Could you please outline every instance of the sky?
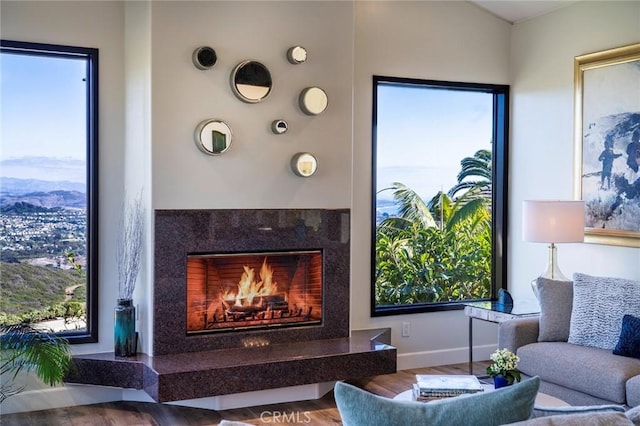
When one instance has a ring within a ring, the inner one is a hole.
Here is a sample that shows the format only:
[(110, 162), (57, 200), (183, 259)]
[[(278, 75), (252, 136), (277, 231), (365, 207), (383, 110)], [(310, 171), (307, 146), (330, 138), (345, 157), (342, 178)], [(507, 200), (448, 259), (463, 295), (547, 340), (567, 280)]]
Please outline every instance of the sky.
[[(461, 169), (460, 162), (462, 158), (472, 156), (479, 149), (491, 150), (493, 95), (489, 93), (425, 88), (404, 85), (380, 84), (378, 88), (377, 113), (377, 191), (387, 187), (397, 180), (411, 188), (427, 201), (440, 191), (446, 192), (457, 183), (457, 175)], [(391, 190), (378, 195), (378, 199), (392, 199)]]
[(0, 117), (1, 123), (0, 176), (7, 177), (84, 182), (86, 178), (86, 95), (86, 60), (81, 58), (76, 59), (4, 53), (0, 54), (0, 100), (1, 104)]

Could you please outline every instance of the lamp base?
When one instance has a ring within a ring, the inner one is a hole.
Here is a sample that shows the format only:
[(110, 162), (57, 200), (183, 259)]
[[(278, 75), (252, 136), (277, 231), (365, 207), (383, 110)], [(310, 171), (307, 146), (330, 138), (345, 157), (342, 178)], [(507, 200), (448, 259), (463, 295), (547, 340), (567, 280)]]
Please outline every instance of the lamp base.
[(547, 268), (545, 272), (531, 282), (532, 291), (539, 301), (539, 294), (537, 286), (537, 282), (538, 278), (544, 278), (556, 281), (572, 281), (561, 273), (557, 264), (557, 250), (555, 244), (551, 243), (549, 246), (549, 254)]

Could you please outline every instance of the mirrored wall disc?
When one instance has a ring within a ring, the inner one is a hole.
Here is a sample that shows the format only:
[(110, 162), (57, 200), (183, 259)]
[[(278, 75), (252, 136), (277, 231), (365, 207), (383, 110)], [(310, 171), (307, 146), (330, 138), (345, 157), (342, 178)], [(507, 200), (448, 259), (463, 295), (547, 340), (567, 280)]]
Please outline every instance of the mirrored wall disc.
[(228, 124), (223, 121), (214, 119), (203, 120), (196, 128), (195, 133), (195, 141), (198, 148), (203, 152), (210, 155), (219, 155), (227, 151), (230, 147), (233, 139), (231, 129)]
[(316, 157), (310, 153), (306, 152), (295, 153), (290, 162), (292, 170), (297, 176), (304, 177), (309, 177), (313, 175), (317, 170), (318, 163)]
[(328, 98), (324, 90), (318, 87), (307, 87), (299, 94), (299, 106), (304, 113), (308, 115), (317, 115), (323, 113), (326, 109), (328, 105)]
[(259, 102), (269, 95), (272, 87), (272, 78), (270, 72), (266, 66), (259, 62), (248, 60), (242, 62), (236, 66), (231, 75), (231, 87), (234, 94), (243, 101), (249, 103), (255, 103)]
[(290, 63), (295, 64), (299, 64), (304, 63), (307, 59), (307, 52), (305, 48), (301, 46), (294, 46), (287, 50), (287, 58)]

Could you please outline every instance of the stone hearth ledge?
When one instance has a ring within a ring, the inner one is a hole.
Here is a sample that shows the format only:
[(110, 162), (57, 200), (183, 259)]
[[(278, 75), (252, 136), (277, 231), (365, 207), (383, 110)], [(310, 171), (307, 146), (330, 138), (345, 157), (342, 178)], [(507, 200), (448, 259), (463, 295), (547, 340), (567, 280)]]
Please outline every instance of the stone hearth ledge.
[(351, 337), (276, 344), (244, 348), (234, 348), (156, 356), (152, 357), (145, 354), (138, 354), (134, 357), (118, 358), (112, 353), (103, 353), (75, 355), (73, 359), (74, 368), (64, 382), (138, 389), (142, 389), (157, 402), (167, 402), (310, 384), (368, 377), (396, 372), (396, 347), (390, 346), (391, 332), (389, 328), (353, 331)]

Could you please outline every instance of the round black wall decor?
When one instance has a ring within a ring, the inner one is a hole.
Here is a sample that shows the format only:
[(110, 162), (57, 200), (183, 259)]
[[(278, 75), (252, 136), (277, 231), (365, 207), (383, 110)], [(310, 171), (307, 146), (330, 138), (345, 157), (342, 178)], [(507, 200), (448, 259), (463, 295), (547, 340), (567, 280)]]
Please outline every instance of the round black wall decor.
[(196, 49), (193, 53), (192, 57), (194, 65), (199, 69), (206, 70), (212, 68), (215, 64), (217, 60), (217, 56), (215, 51), (212, 47), (204, 46)]

